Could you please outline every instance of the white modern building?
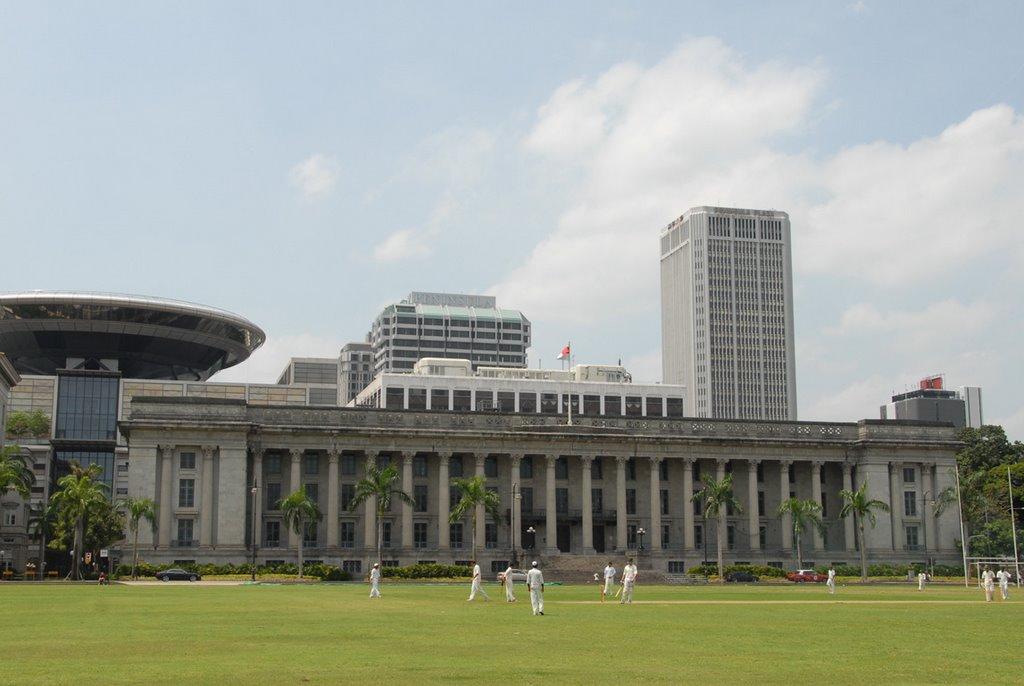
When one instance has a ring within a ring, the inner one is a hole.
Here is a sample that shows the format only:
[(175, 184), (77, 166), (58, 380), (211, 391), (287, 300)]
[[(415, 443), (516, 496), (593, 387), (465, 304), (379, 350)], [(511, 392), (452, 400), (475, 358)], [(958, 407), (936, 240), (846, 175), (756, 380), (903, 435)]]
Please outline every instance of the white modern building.
[(334, 405), (339, 404), (339, 383), (340, 363), (339, 359), (326, 358), (291, 358), (288, 364), (279, 377), (277, 384), (303, 387), (308, 389), (308, 399), (310, 404)]
[(980, 387), (966, 386), (960, 386), (957, 392), (957, 396), (965, 403), (966, 426), (972, 428), (980, 428), (984, 423), (982, 405), (982, 390)]
[(790, 222), (786, 212), (701, 206), (690, 209), (660, 232), (663, 382), (687, 387), (687, 412), (698, 417), (785, 420), (797, 419)]
[(685, 387), (656, 384), (632, 384), (630, 374), (622, 366), (578, 365), (567, 371), (557, 370), (510, 369), (490, 367), (473, 368), (470, 360), (424, 358), (416, 363), (411, 374), (386, 372), (378, 375), (350, 406), (387, 409), (436, 410), (465, 412), (486, 411), (568, 416), (571, 412), (574, 417), (684, 417)]

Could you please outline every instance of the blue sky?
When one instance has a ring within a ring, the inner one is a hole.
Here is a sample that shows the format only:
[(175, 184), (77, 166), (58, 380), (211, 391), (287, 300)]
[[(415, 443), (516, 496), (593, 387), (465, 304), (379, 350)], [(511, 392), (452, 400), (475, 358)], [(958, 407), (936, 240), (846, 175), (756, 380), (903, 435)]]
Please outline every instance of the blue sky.
[(571, 337), (580, 362), (622, 359), (644, 380), (660, 379), (657, 233), (690, 206), (706, 204), (783, 208), (793, 216), (800, 418), (849, 419), (874, 416), (886, 397), (932, 372), (946, 372), (948, 383), (984, 386), (986, 417), (1024, 439), (1024, 369), (1020, 361), (1024, 194), (1024, 56), (1022, 3), (864, 2), (830, 3), (430, 3), (265, 5), (209, 3), (0, 4), (0, 290), (51, 288), (118, 291), (182, 298), (235, 310), (265, 327), (271, 341), (247, 363), (216, 378), (272, 381), (288, 355), (325, 355), (363, 334), (381, 304), (417, 289), (496, 293), (504, 306), (521, 308), (536, 324), (532, 363), (549, 363)]

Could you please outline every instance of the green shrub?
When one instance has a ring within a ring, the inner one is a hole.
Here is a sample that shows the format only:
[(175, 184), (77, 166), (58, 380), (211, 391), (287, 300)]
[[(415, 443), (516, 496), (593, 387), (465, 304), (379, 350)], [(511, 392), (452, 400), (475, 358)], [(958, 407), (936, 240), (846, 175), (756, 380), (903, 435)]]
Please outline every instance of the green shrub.
[(435, 564), (417, 564), (404, 567), (383, 567), (382, 574), (385, 578), (408, 579), (447, 578), (467, 578), (472, 576), (472, 571), (469, 567), (463, 566)]
[[(752, 574), (761, 578), (781, 578), (785, 576), (785, 570), (764, 565), (743, 564), (741, 565), (728, 565), (724, 567), (724, 573), (727, 574), (734, 572), (747, 572)], [(716, 564), (702, 564), (690, 568), (689, 573), (694, 574), (700, 574), (706, 576), (713, 576), (718, 574), (718, 569)]]
[[(238, 564), (212, 564), (214, 563), (176, 565), (172, 563), (156, 565), (140, 561), (136, 571), (140, 578), (153, 577), (157, 572), (172, 568), (179, 568), (205, 576), (228, 575), (248, 575), (252, 573), (252, 565), (248, 563)], [(306, 564), (304, 570), (305, 576), (333, 581), (350, 581), (351, 575), (337, 567), (323, 564)], [(257, 575), (269, 574), (290, 575), (298, 575), (298, 566), (289, 562), (275, 565), (262, 565), (257, 568)], [(115, 569), (114, 578), (129, 578), (131, 574), (131, 564), (121, 564)]]
[(17, 411), (10, 413), (5, 429), (8, 436), (18, 438), (45, 438), (49, 436), (50, 428), (50, 420), (41, 410), (31, 412)]

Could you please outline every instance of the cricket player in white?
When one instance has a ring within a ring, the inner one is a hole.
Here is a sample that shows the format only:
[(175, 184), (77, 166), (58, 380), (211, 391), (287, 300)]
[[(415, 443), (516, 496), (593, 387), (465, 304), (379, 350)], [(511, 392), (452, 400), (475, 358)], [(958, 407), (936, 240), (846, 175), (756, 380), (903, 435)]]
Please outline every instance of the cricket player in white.
[(634, 584), (638, 575), (637, 568), (631, 559), (629, 559), (623, 570), (622, 577), (622, 595), (620, 600), (620, 604), (631, 604)]
[(481, 585), (481, 570), (479, 565), (473, 560), (473, 575), (471, 585), (471, 592), (467, 601), (473, 601), (478, 593), (482, 595), (485, 601), (489, 601), (489, 596), (483, 589)]
[(1001, 569), (995, 574), (998, 581), (1002, 600), (1008, 600), (1008, 590), (1011, 573)]
[(601, 595), (601, 602), (604, 602), (606, 596), (610, 594), (614, 585), (614, 581), (617, 571), (610, 561), (605, 568), (603, 573), (604, 577), (604, 584)]
[(369, 574), (369, 579), (371, 588), (369, 598), (380, 598), (381, 596), (379, 586), (381, 577), (381, 573), (379, 563), (375, 563)]
[(515, 602), (516, 598), (513, 591), (513, 569), (511, 563), (504, 573), (504, 583), (507, 602)]
[(835, 590), (836, 586), (835, 581), (836, 572), (831, 566), (828, 571), (828, 577), (826, 583), (827, 588), (829, 594), (835, 594)]
[(918, 575), (918, 591), (924, 591), (927, 579), (927, 574), (922, 570)]
[(994, 588), (994, 582), (995, 576), (989, 568), (986, 568), (982, 574), (981, 579), (986, 598), (986, 602), (991, 602), (993, 598)]
[(530, 592), (533, 615), (544, 615), (544, 601), (543, 597), (544, 589), (544, 585), (543, 575), (536, 561), (532, 561), (532, 567), (527, 573), (527, 586)]

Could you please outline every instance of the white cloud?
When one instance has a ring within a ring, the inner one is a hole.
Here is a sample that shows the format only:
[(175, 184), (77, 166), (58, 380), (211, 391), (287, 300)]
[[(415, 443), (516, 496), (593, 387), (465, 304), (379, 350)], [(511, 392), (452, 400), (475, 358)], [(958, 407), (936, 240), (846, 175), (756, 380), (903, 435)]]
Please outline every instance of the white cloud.
[(623, 366), (631, 373), (634, 383), (660, 383), (662, 376), (661, 349), (655, 349), (645, 353), (631, 356), (623, 360)]
[(1000, 311), (998, 306), (990, 302), (978, 302), (967, 305), (955, 300), (946, 300), (930, 304), (918, 311), (892, 310), (884, 313), (872, 304), (864, 303), (853, 305), (843, 312), (838, 325), (825, 331), (832, 336), (851, 337), (865, 336), (882, 341), (911, 352), (934, 347), (937, 343), (946, 346), (972, 339), (977, 340), (991, 324), (996, 321)]
[(428, 256), (432, 250), (430, 243), (431, 235), (426, 231), (414, 229), (403, 229), (393, 233), (374, 248), (374, 259), (379, 262), (392, 262), (416, 258), (422, 258)]
[(288, 175), (290, 184), (299, 190), (305, 198), (312, 199), (326, 195), (334, 188), (337, 180), (339, 167), (335, 159), (317, 152), (291, 168)]
[(862, 0), (858, 0), (850, 4), (847, 7), (848, 10), (856, 14), (860, 14), (864, 13), (868, 11), (868, 5)]
[(268, 333), (267, 341), (251, 355), (249, 359), (238, 365), (222, 371), (214, 376), (211, 381), (220, 382), (275, 383), (291, 357), (316, 357), (337, 358), (342, 344), (337, 341), (323, 338), (309, 334), (296, 334), (277, 336)]

